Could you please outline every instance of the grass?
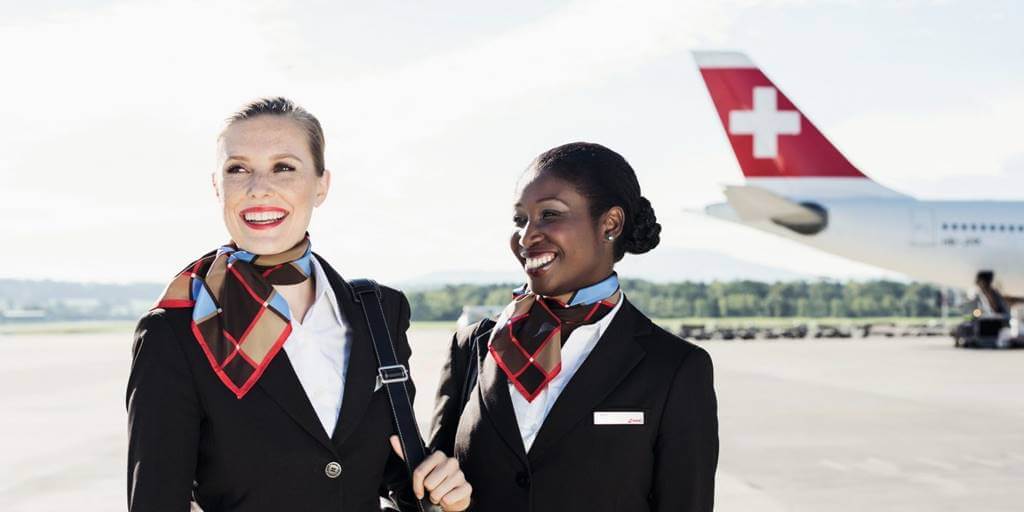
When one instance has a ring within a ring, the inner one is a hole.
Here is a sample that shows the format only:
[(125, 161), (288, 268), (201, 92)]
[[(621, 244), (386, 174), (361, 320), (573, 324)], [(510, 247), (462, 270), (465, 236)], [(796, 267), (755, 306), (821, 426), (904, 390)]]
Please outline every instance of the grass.
[[(675, 332), (682, 324), (703, 325), (718, 327), (785, 327), (802, 324), (854, 325), (892, 323), (898, 325), (943, 323), (942, 318), (886, 317), (860, 318), (836, 318), (832, 317), (818, 318), (803, 317), (785, 318), (763, 317), (735, 317), (733, 318), (655, 318), (654, 322), (666, 329)], [(136, 325), (135, 321), (71, 321), (67, 322), (16, 323), (0, 324), (0, 335), (43, 335), (66, 334), (123, 333), (132, 333)], [(411, 323), (411, 330), (445, 330), (455, 332), (455, 321), (415, 321)], [(960, 322), (960, 317), (951, 316), (944, 321), (947, 326)]]
[(440, 329), (454, 331), (456, 327), (456, 322), (454, 321), (415, 321), (411, 322), (410, 329), (414, 330), (423, 329)]
[[(0, 335), (40, 335), (73, 334), (120, 333), (126, 333), (130, 336), (136, 325), (136, 321), (67, 321), (65, 322), (31, 322), (0, 324)], [(455, 321), (417, 321), (411, 323), (411, 329), (415, 330), (424, 329), (436, 329), (455, 331)]]
[(129, 337), (134, 330), (137, 321), (76, 321), (54, 322), (0, 324), (0, 335), (38, 335), (73, 334), (113, 333), (117, 332), (126, 333)]
[(861, 318), (841, 317), (741, 317), (719, 318), (655, 318), (654, 322), (667, 330), (677, 331), (681, 325), (702, 325), (718, 327), (786, 327), (798, 325), (853, 325), (876, 324), (895, 324), (899, 326), (911, 324), (939, 324), (952, 325), (961, 321), (960, 317), (951, 316), (945, 320), (938, 317), (865, 317)]

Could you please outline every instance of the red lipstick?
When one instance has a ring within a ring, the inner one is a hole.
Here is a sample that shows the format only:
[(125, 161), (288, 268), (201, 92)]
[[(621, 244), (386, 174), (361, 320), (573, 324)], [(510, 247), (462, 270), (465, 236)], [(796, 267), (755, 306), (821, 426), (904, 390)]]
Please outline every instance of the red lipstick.
[[(244, 224), (251, 229), (258, 230), (265, 230), (274, 228), (282, 224), (288, 215), (288, 211), (282, 208), (266, 206), (258, 206), (244, 209), (239, 214)], [(247, 219), (247, 215), (252, 219)]]

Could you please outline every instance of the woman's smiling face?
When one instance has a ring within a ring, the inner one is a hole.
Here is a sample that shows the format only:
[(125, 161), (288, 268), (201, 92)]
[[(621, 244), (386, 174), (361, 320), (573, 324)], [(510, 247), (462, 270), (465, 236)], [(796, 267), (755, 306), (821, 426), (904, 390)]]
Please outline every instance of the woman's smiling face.
[(287, 250), (302, 240), (308, 228), (314, 208), (323, 202), (329, 189), (330, 175), (325, 169), (323, 176), (317, 176), (306, 132), (298, 122), (282, 115), (262, 115), (234, 122), (220, 135), (218, 149), (219, 170), (213, 174), (213, 184), (222, 207), (223, 219), (232, 240), (242, 249), (255, 254), (275, 254)]
[(511, 249), (526, 273), (530, 290), (543, 296), (557, 297), (596, 283), (609, 276), (613, 266), (612, 244), (605, 239), (603, 234), (610, 226), (614, 230), (618, 219), (609, 219), (607, 214), (596, 220), (591, 216), (589, 201), (571, 183), (544, 172), (529, 171), (520, 184), (514, 208), (514, 230), (510, 239)]

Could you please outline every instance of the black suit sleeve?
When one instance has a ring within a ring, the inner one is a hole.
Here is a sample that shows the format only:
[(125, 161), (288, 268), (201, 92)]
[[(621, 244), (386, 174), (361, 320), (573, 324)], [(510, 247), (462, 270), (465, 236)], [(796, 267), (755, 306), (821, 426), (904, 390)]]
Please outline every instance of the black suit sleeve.
[[(419, 511), (404, 462), (391, 450), (385, 472), (381, 495), (390, 499), (396, 503), (402, 511)], [(410, 307), (407, 299), (403, 293), (395, 291), (397, 298), (391, 311), (393, 322), (390, 327), (399, 362), (409, 368), (409, 360), (411, 356), (411, 347), (408, 341), (407, 332), (410, 325)], [(415, 387), (411, 378), (407, 383), (411, 402), (415, 400)]]
[(465, 370), (461, 361), (466, 358), (458, 356), (462, 353), (459, 349), (459, 336), (457, 332), (453, 337), (449, 348), (446, 361), (441, 369), (428, 446), (433, 450), (439, 450), (449, 456), (453, 456), (455, 437), (462, 406), (460, 402)]
[(695, 348), (683, 361), (675, 376), (668, 397), (657, 440), (652, 510), (660, 512), (712, 512), (714, 501), (714, 484), (719, 448), (716, 398), (713, 386), (713, 369), (710, 357), (702, 348)]
[(126, 393), (129, 439), (127, 477), (129, 511), (162, 512), (187, 512), (190, 508), (196, 467), (202, 409), (186, 357), (167, 320), (161, 313), (153, 313), (141, 319), (136, 329), (133, 348), (133, 359)]

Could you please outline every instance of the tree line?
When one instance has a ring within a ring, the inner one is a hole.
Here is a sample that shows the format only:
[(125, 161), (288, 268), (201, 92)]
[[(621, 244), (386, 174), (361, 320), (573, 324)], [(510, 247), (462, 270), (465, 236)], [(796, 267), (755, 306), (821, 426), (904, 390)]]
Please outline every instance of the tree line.
[[(690, 282), (663, 284), (628, 279), (621, 282), (622, 288), (630, 301), (649, 316), (658, 318), (775, 317), (935, 317), (941, 315), (940, 289), (932, 285), (881, 280), (860, 282), (802, 281), (768, 283), (749, 280), (704, 283)], [(408, 292), (413, 321), (454, 320), (461, 314), (463, 305), (503, 305), (509, 303), (514, 285), (447, 285), (443, 288)]]

